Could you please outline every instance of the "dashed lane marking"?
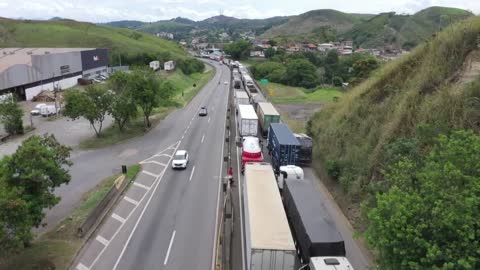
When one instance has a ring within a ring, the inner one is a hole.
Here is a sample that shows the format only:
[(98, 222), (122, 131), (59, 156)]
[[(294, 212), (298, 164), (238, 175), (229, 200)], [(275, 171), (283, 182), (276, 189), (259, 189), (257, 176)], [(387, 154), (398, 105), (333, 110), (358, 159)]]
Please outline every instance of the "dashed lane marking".
[(118, 221), (122, 223), (125, 223), (126, 221), (126, 219), (114, 213), (112, 214), (112, 218), (113, 218)]
[(127, 196), (124, 196), (124, 200), (125, 200), (130, 203), (135, 205), (136, 207), (139, 203), (139, 202)]
[(165, 265), (167, 264), (168, 260), (172, 245), (173, 245), (173, 242), (175, 237), (176, 231), (174, 230), (172, 234), (168, 249), (165, 257), (164, 264)]
[(80, 263), (76, 266), (76, 269), (79, 270), (89, 270), (89, 268), (84, 265)]
[(201, 143), (203, 143), (205, 138), (205, 135), (203, 135), (201, 141)]
[(146, 190), (150, 190), (150, 187), (147, 186), (139, 183), (135, 181), (133, 184), (136, 186), (137, 186)]
[(106, 246), (108, 246), (109, 242), (109, 241), (100, 235), (99, 234), (96, 238), (96, 240)]
[(195, 170), (195, 166), (194, 166), (191, 173), (189, 180), (190, 181), (191, 181)]
[(141, 171), (141, 172), (147, 175), (151, 176), (155, 178), (156, 178), (160, 175), (157, 175), (148, 171), (144, 170)]

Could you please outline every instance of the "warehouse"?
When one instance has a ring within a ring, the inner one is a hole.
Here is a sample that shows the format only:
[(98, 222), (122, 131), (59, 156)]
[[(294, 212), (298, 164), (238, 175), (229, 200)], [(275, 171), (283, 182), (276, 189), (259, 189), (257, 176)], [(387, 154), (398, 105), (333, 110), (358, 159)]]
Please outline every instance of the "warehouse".
[(9, 96), (14, 93), (19, 100), (30, 100), (43, 90), (64, 89), (75, 86), (80, 78), (88, 79), (92, 79), (100, 74), (104, 75), (107, 73), (108, 57), (108, 49), (84, 48), (2, 48), (0, 51), (0, 99)]

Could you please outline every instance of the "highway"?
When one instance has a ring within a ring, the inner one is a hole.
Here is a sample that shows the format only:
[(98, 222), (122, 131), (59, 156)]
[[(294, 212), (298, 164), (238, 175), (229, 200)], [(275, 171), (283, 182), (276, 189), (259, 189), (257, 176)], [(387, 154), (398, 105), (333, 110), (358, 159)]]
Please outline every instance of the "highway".
[[(149, 147), (149, 151), (152, 155), (136, 162), (142, 162), (142, 171), (122, 199), (113, 209), (102, 225), (83, 249), (73, 266), (74, 269), (213, 269), (219, 198), (220, 194), (220, 181), (223, 176), (223, 151), (228, 92), (229, 86), (223, 83), (230, 80), (230, 73), (227, 67), (215, 63), (216, 75), (188, 105), (171, 116), (168, 121), (173, 124), (165, 133), (156, 132), (156, 137)], [(190, 162), (186, 170), (171, 170), (170, 163), (174, 152), (181, 149), (189, 151)], [(198, 117), (198, 109), (203, 106), (208, 107), (208, 116)]]

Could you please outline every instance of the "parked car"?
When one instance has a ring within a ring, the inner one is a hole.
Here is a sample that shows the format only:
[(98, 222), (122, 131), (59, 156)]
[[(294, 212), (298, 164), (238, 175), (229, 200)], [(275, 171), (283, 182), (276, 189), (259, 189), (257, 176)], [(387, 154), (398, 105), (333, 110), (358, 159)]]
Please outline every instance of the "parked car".
[(39, 103), (41, 104), (37, 104), (33, 110), (31, 110), (30, 114), (33, 115), (40, 115), (41, 108), (45, 106), (48, 106), (44, 103)]
[(201, 109), (199, 111), (199, 116), (207, 116), (208, 112), (206, 107), (201, 107)]
[(188, 162), (189, 158), (188, 153), (186, 150), (177, 150), (175, 154), (172, 163), (172, 168), (175, 169), (186, 169)]

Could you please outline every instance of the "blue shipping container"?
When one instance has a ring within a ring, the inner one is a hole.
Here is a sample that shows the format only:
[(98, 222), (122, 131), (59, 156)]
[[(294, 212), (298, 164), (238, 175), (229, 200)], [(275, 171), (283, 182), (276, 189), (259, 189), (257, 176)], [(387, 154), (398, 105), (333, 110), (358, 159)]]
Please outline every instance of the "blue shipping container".
[(287, 125), (282, 123), (271, 123), (269, 128), (268, 137), (268, 146), (269, 152), (272, 158), (272, 164), (276, 172), (280, 166), (289, 165), (298, 165), (300, 157), (300, 152), (301, 146), (297, 139)]

